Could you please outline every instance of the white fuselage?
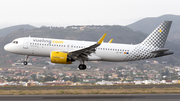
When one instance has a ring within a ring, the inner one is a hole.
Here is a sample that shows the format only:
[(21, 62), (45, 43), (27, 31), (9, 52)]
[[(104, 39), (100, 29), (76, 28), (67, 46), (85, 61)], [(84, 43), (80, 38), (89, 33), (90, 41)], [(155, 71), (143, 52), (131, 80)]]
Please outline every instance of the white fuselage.
[(4, 49), (9, 52), (24, 55), (28, 55), (25, 61), (24, 60), (24, 65), (27, 65), (27, 60), (28, 56), (40, 56), (49, 57), (51, 58), (51, 62), (56, 63), (60, 63), (69, 64), (74, 61), (76, 60), (80, 61), (79, 69), (82, 70), (86, 69), (86, 66), (84, 65), (84, 61), (109, 61), (114, 62), (131, 61), (140, 60), (170, 55), (174, 53), (168, 49), (165, 49), (164, 47), (169, 31), (172, 21), (164, 21), (143, 41), (140, 43), (136, 45), (121, 44), (109, 43), (103, 43), (103, 41), (106, 35), (106, 32), (97, 42), (83, 41), (67, 40), (61, 39), (39, 38), (31, 37), (27, 37), (19, 38), (14, 40), (10, 43), (6, 45), (5, 45)]
[[(95, 43), (96, 42), (84, 41), (69, 40), (59, 39), (40, 38), (30, 37), (23, 37), (25, 38), (20, 38), (16, 39), (11, 43), (7, 44), (4, 48), (8, 51), (17, 54), (33, 56), (37, 56), (50, 57), (50, 53), (53, 51), (68, 52), (70, 51), (82, 49), (91, 45)], [(95, 52), (88, 56), (88, 61), (109, 61), (116, 62), (127, 61), (124, 59), (128, 57), (127, 56), (131, 54), (131, 53), (137, 45), (120, 44), (110, 43), (102, 43), (101, 45), (97, 47)], [(15, 40), (15, 42), (17, 41), (19, 43), (13, 43)]]

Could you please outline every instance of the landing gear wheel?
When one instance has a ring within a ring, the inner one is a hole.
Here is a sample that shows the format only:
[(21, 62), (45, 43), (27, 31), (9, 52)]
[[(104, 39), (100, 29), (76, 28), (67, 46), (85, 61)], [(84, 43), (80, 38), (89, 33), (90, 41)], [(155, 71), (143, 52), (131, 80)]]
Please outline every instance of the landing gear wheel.
[(81, 70), (83, 69), (83, 65), (81, 64), (77, 67)]
[(22, 62), (25, 64), (23, 65), (27, 65), (28, 64), (27, 61)]
[(26, 65), (28, 64), (27, 60), (28, 60), (29, 55), (27, 55), (25, 61), (24, 60), (23, 64)]
[(86, 65), (83, 65), (83, 70), (87, 69), (86, 68)]
[(85, 70), (86, 69), (86, 65), (82, 64), (81, 64), (77, 67), (81, 70)]

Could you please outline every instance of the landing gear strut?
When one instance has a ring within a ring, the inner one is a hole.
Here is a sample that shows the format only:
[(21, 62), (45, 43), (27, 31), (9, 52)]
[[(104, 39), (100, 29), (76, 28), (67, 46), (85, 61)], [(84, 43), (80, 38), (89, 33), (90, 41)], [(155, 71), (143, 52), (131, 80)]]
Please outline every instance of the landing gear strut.
[(28, 63), (27, 61), (29, 56), (28, 54), (24, 62), (22, 63), (25, 65), (29, 64)]
[(86, 69), (86, 65), (85, 64), (81, 64), (77, 67), (81, 70), (85, 70)]
[(86, 65), (84, 64), (84, 60), (82, 58), (78, 58), (79, 62), (80, 60), (80, 65), (78, 66), (79, 70), (85, 70), (86, 69)]

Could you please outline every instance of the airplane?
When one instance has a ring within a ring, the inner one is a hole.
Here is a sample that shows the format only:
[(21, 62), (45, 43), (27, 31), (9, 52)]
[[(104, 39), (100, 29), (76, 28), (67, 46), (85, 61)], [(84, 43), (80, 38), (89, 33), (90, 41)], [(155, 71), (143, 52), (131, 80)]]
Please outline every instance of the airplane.
[(154, 58), (173, 54), (173, 52), (166, 48), (164, 48), (165, 43), (172, 23), (172, 21), (164, 21), (143, 41), (141, 43), (133, 45), (131, 44), (125, 44), (111, 43), (112, 39), (107, 43), (103, 41), (106, 35), (106, 32), (97, 42), (87, 41), (70, 40), (60, 39), (41, 38), (33, 37), (25, 37), (14, 39), (12, 42), (5, 45), (4, 48), (7, 51), (13, 53), (27, 56), (24, 62), (23, 62), (25, 66), (29, 63), (27, 61), (29, 56), (35, 56), (50, 57), (50, 59), (52, 63), (66, 64), (72, 64), (72, 62), (76, 61), (76, 60), (80, 62), (79, 66), (77, 67), (81, 70), (85, 70), (86, 68), (85, 61), (99, 61), (120, 62), (131, 61), (140, 60)]

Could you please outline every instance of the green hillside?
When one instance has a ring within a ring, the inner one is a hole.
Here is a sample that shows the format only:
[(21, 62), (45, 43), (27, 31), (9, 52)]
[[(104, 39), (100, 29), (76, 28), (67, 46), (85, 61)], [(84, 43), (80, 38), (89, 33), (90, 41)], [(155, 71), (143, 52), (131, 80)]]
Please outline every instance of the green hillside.
[(0, 37), (4, 36), (14, 31), (16, 31), (20, 29), (24, 29), (27, 30), (37, 28), (33, 26), (26, 24), (28, 25), (18, 25), (5, 28), (1, 29), (0, 30)]

